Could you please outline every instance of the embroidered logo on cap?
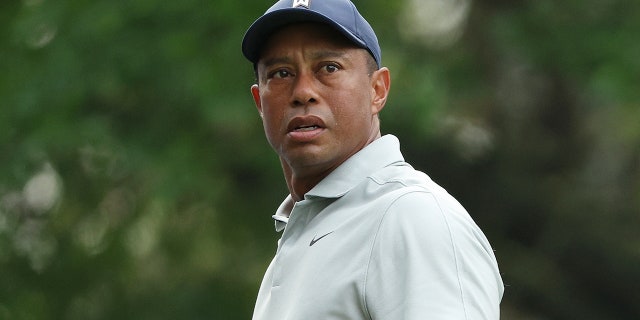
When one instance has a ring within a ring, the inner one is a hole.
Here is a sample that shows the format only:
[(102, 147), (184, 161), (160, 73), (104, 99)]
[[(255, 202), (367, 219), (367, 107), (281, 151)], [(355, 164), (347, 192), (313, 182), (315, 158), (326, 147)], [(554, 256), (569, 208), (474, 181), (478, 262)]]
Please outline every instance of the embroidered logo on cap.
[(309, 8), (309, 4), (310, 0), (293, 0), (293, 3), (292, 8), (300, 7)]

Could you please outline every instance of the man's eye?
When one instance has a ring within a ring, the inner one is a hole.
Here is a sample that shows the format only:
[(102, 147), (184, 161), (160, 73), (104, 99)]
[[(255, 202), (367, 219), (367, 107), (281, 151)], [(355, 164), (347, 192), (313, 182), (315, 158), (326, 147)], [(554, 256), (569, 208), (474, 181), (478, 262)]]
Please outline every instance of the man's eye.
[(291, 74), (286, 70), (278, 70), (274, 72), (273, 71), (272, 76), (274, 78), (285, 78), (291, 76)]
[(331, 64), (330, 64), (323, 67), (324, 70), (329, 73), (333, 73), (339, 70), (339, 67), (335, 65)]

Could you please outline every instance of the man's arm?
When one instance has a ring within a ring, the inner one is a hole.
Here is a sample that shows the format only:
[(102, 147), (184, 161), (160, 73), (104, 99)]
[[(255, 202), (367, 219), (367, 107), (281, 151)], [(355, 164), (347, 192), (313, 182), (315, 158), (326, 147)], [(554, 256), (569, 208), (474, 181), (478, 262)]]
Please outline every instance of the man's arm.
[(377, 232), (365, 283), (365, 302), (372, 319), (499, 319), (499, 304), (502, 298), (503, 286), (493, 251), (481, 231), (458, 202), (447, 194), (434, 195), (421, 188), (397, 198), (388, 208)]

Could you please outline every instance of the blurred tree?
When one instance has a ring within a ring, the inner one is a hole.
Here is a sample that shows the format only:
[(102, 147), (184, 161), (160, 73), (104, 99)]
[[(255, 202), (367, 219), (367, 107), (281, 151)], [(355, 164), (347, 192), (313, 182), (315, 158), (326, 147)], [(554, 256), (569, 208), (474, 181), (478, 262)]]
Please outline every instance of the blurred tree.
[[(240, 54), (240, 40), (248, 25), (270, 5), (263, 1), (73, 1), (17, 0), (0, 2), (0, 263), (0, 319), (249, 319), (259, 282), (276, 246), (270, 215), (287, 193), (277, 160), (267, 144), (248, 89), (253, 80), (252, 68)], [(444, 186), (465, 205), (492, 242), (508, 285), (503, 304), (503, 319), (638, 319), (640, 247), (640, 120), (640, 44), (635, 39), (640, 28), (640, 3), (630, 0), (556, 2), (549, 0), (491, 1), (354, 1), (377, 30), (383, 49), (383, 63), (392, 69), (393, 89), (387, 108), (383, 112), (383, 131), (399, 135), (407, 159)]]

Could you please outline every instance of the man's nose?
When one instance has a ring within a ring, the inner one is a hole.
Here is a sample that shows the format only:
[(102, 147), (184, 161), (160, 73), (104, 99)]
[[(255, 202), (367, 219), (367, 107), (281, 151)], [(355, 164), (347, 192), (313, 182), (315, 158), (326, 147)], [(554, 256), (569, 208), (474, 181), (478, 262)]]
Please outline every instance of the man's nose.
[(316, 80), (310, 72), (300, 72), (296, 77), (294, 84), (292, 95), (292, 106), (305, 106), (316, 103), (318, 101), (317, 84), (315, 81)]

